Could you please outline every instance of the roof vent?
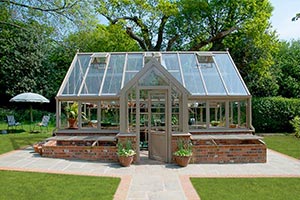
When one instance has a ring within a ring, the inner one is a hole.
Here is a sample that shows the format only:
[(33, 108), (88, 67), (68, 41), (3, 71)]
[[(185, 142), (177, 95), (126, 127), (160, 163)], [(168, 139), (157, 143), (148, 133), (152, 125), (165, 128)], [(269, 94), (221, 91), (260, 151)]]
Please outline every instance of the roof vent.
[(159, 52), (146, 52), (144, 55), (144, 64), (148, 63), (152, 58), (156, 58), (156, 59), (160, 64), (161, 62), (161, 53)]
[(106, 53), (94, 53), (91, 57), (91, 65), (95, 68), (100, 69), (104, 69), (106, 65), (107, 61), (108, 54)]

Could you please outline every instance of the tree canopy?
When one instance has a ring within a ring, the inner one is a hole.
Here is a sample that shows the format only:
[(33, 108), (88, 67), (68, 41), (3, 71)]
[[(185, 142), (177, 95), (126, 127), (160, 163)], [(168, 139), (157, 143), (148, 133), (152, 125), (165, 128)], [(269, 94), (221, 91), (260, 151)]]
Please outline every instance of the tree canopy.
[(227, 0), (181, 0), (177, 1), (161, 0), (148, 0), (144, 1), (136, 0), (105, 0), (100, 2), (99, 7), (97, 11), (102, 15), (112, 24), (121, 24), (124, 28), (129, 36), (138, 43), (143, 50), (148, 51), (171, 50), (198, 50), (207, 45), (211, 45), (211, 49), (219, 50), (218, 46), (225, 37), (241, 29), (247, 24), (254, 21), (255, 16), (260, 15), (265, 12), (261, 7), (264, 4), (269, 3), (268, 1), (250, 0), (239, 0), (235, 1)]
[(293, 40), (295, 41), (287, 42), (281, 42), (280, 44), (279, 53), (276, 55), (275, 64), (273, 68), (274, 72), (276, 73), (279, 87), (279, 91), (278, 94), (284, 97), (293, 98), (300, 98), (300, 40)]

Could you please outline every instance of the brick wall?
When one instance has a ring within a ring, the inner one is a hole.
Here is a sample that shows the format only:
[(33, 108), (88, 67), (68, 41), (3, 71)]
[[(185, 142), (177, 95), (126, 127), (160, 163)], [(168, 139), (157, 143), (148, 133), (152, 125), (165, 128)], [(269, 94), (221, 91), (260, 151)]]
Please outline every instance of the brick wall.
[[(214, 140), (215, 141), (208, 140), (204, 140), (198, 139), (200, 140), (192, 140), (192, 145), (193, 153), (192, 158), (190, 163), (196, 163), (194, 164), (201, 163), (266, 163), (266, 145), (255, 139), (245, 140), (230, 139)], [(172, 155), (177, 149), (177, 140), (190, 140), (190, 136), (176, 136), (172, 135)], [(172, 159), (174, 162), (174, 155)]]
[(42, 156), (45, 157), (55, 158), (72, 159), (92, 160), (97, 161), (105, 161), (116, 162), (118, 161), (117, 154), (117, 147), (115, 146), (62, 146), (56, 146), (56, 142), (54, 141), (49, 141), (49, 142), (42, 146)]
[(228, 144), (226, 145), (193, 145), (193, 154), (192, 158), (191, 163), (266, 163), (266, 146), (263, 144)]

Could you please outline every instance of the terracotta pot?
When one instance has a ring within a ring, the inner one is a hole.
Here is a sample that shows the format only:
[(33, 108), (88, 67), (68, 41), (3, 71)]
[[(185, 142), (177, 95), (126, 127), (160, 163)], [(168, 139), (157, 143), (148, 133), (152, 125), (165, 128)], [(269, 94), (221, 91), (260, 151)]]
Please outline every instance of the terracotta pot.
[(68, 120), (69, 124), (69, 128), (77, 128), (77, 119), (69, 118)]
[(33, 147), (34, 147), (34, 151), (35, 153), (39, 153), (39, 148), (38, 150), (39, 145), (38, 144), (34, 144)]
[(178, 165), (182, 167), (186, 167), (190, 161), (191, 157), (192, 156), (175, 156), (175, 161)]
[(135, 156), (127, 156), (129, 157), (123, 156), (119, 156), (118, 159), (119, 157), (119, 161), (121, 165), (122, 166), (126, 167), (130, 166), (130, 165), (133, 161), (133, 157)]
[(39, 154), (42, 156), (43, 155), (42, 146), (39, 146), (38, 149)]

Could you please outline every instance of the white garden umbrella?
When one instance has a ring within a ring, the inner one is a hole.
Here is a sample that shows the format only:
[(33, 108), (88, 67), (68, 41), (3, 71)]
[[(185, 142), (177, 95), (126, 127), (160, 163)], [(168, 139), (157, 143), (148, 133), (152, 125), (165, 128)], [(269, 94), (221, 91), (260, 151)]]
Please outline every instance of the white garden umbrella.
[[(21, 102), (38, 103), (49, 103), (50, 101), (48, 99), (41, 95), (40, 94), (28, 92), (29, 93), (22, 93), (17, 95), (11, 99), (10, 98), (10, 102)], [(31, 123), (33, 122), (32, 109), (32, 105), (30, 105), (30, 115)]]

